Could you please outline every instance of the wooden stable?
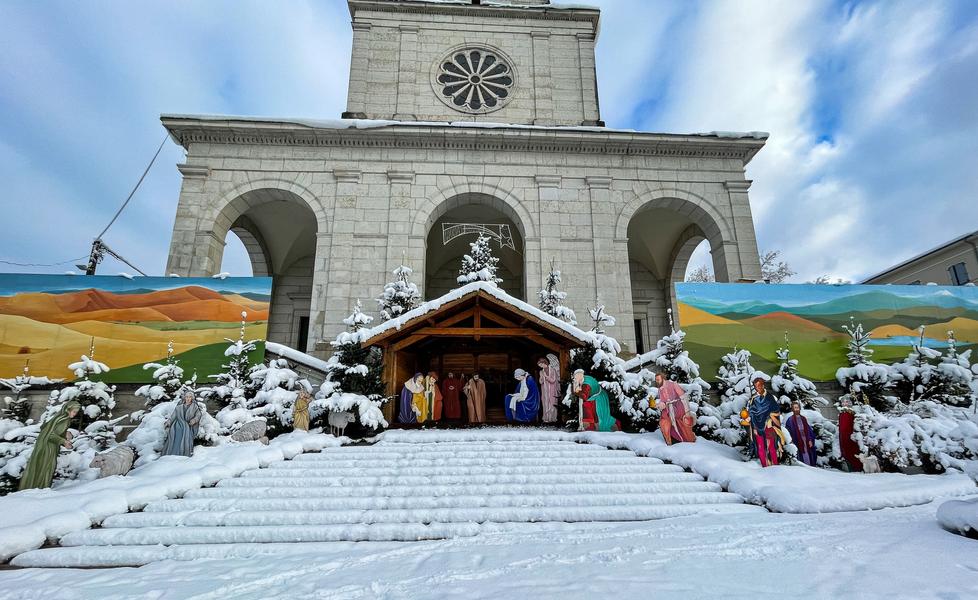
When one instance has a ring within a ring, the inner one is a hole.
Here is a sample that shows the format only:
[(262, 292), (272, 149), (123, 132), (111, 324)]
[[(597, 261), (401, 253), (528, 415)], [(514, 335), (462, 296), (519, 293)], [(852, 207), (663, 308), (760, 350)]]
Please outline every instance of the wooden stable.
[[(378, 346), (384, 353), (384, 379), (387, 395), (399, 396), (404, 383), (416, 373), (436, 372), (441, 380), (451, 373), (468, 377), (477, 371), (487, 386), (487, 421), (497, 422), (503, 419), (503, 396), (515, 390), (514, 370), (521, 367), (536, 376), (538, 371), (537, 360), (551, 353), (559, 358), (562, 378), (566, 378), (571, 350), (584, 344), (581, 332), (529, 307), (498, 290), (488, 291), (481, 286), (459, 297), (443, 302), (436, 300), (427, 306), (438, 306), (429, 310), (416, 309), (407, 315), (418, 314), (409, 318), (398, 328), (380, 326), (378, 332), (363, 342), (367, 346)], [(385, 405), (385, 416), (391, 424), (395, 424), (396, 401)]]

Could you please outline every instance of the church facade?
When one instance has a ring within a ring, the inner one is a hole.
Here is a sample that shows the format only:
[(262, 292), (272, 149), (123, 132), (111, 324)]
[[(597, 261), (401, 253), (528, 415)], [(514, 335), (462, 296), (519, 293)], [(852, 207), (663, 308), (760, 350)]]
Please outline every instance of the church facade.
[(561, 270), (568, 303), (586, 327), (586, 308), (600, 302), (618, 321), (609, 331), (628, 352), (648, 351), (667, 329), (673, 282), (683, 278), (691, 252), (705, 239), (709, 242), (717, 281), (755, 281), (761, 275), (744, 167), (764, 145), (765, 134), (663, 134), (605, 128), (600, 115), (594, 55), (599, 19), (598, 9), (553, 5), (547, 0), (493, 1), (349, 0), (354, 36), (346, 113), (332, 121), (213, 116), (162, 115), (162, 123), (186, 150), (186, 161), (178, 166), (183, 178), (166, 273), (203, 277), (220, 272), (227, 235), (237, 235), (248, 250), (254, 274), (274, 277), (268, 339), (309, 351), (325, 351), (358, 298), (369, 312), (395, 266), (407, 264), (427, 300), (453, 289), (461, 258), (478, 232), (489, 234), (501, 265), (502, 288), (514, 297), (534, 303), (552, 262)]

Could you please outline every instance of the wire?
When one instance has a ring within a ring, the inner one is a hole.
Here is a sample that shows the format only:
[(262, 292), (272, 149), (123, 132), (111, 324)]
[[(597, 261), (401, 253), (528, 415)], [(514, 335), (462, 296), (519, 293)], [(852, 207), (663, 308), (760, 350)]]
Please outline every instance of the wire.
[(169, 136), (169, 132), (165, 135), (152, 159), (122, 205), (117, 211), (109, 223), (95, 239), (100, 240), (114, 223), (128, 204), (141, 184), (158, 157)]
[(87, 259), (88, 255), (77, 258), (63, 261), (60, 262), (44, 264), (40, 263), (23, 263), (4, 260), (0, 260), (0, 264), (22, 267), (53, 267), (76, 262)]

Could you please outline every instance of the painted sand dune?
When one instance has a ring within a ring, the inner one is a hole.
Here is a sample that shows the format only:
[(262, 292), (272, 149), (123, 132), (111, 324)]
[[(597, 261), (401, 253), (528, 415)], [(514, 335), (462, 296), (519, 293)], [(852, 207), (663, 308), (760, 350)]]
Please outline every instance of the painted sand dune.
[(190, 279), (140, 278), (132, 280), (110, 277), (75, 277), (40, 275), (0, 275), (0, 361), (0, 377), (19, 374), (28, 359), (32, 373), (54, 377), (73, 377), (65, 366), (88, 352), (94, 340), (97, 358), (113, 369), (105, 379), (136, 382), (146, 381), (149, 375), (141, 370), (142, 363), (164, 359), (170, 341), (182, 365), (189, 373), (196, 369), (202, 375), (213, 373), (223, 360), (225, 338), (237, 338), (243, 313), (247, 313), (246, 335), (250, 339), (264, 339), (266, 334), (271, 282), (269, 278)]

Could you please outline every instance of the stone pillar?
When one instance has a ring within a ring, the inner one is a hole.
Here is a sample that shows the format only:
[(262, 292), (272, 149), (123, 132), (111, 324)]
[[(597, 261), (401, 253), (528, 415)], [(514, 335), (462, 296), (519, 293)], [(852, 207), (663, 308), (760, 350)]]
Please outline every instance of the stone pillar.
[(577, 33), (578, 45), (578, 64), (580, 71), (580, 79), (582, 108), (581, 121), (582, 125), (597, 126), (605, 125), (600, 119), (600, 114), (598, 104), (594, 47), (595, 41), (594, 35), (590, 33)]
[(336, 181), (336, 198), (326, 278), (330, 302), (324, 307), (323, 328), (323, 339), (330, 340), (345, 328), (341, 321), (351, 312), (355, 300), (352, 289), (358, 278), (358, 273), (354, 259), (357, 200), (360, 195), (361, 172), (357, 169), (334, 169), (333, 174)]
[(369, 37), (371, 28), (371, 24), (354, 21), (352, 25), (353, 37), (347, 107), (346, 112), (342, 113), (342, 118), (366, 118), (366, 99), (369, 68)]
[(560, 260), (559, 233), (561, 229), (560, 216), (560, 191), (561, 177), (557, 175), (536, 175), (535, 180), (537, 185), (538, 201), (538, 234), (540, 254), (540, 269), (539, 280), (532, 282), (536, 289), (531, 289), (531, 279), (527, 276), (527, 301), (532, 304), (538, 290), (543, 289), (549, 272), (551, 259), (556, 258), (560, 269)]
[(605, 305), (607, 312), (615, 317), (617, 322), (615, 327), (609, 328), (608, 333), (618, 339), (624, 350), (633, 351), (635, 347), (633, 324), (633, 312), (627, 244), (627, 239), (621, 240), (615, 238), (616, 217), (611, 189), (612, 177), (589, 176), (585, 178), (590, 200), (594, 273), (594, 286), (597, 293), (596, 300)]
[(389, 170), (387, 174), (390, 190), (390, 200), (388, 214), (388, 225), (386, 263), (386, 267), (388, 275), (398, 266), (405, 263), (417, 273), (420, 269), (420, 264), (408, 261), (407, 255), (410, 248), (409, 237), (411, 233), (413, 223), (412, 212), (413, 202), (411, 190), (415, 177), (414, 171), (401, 171)]
[(722, 280), (718, 271), (716, 275), (717, 281), (757, 281), (762, 279), (758, 249), (748, 194), (752, 181), (748, 180), (734, 180), (724, 182), (724, 186), (727, 190), (732, 214), (731, 231), (721, 245), (721, 254), (717, 255), (717, 249), (711, 240), (715, 264), (723, 262), (726, 272), (726, 278)]
[[(305, 351), (315, 349), (319, 343), (330, 340), (332, 336), (327, 336), (326, 315), (329, 287), (330, 260), (331, 256), (332, 234), (328, 231), (319, 230), (317, 234), (312, 290), (310, 303), (309, 346)], [(319, 223), (320, 229), (326, 228), (327, 223)], [(322, 354), (328, 355), (329, 351)]]
[(419, 94), (417, 78), (417, 71), (418, 26), (399, 24), (400, 38), (398, 56), (398, 61), (395, 120), (401, 120), (412, 121), (417, 120), (416, 113), (416, 100)]
[(532, 45), (534, 104), (534, 117), (533, 124), (540, 125), (555, 125), (551, 72), (550, 31), (531, 31)]

